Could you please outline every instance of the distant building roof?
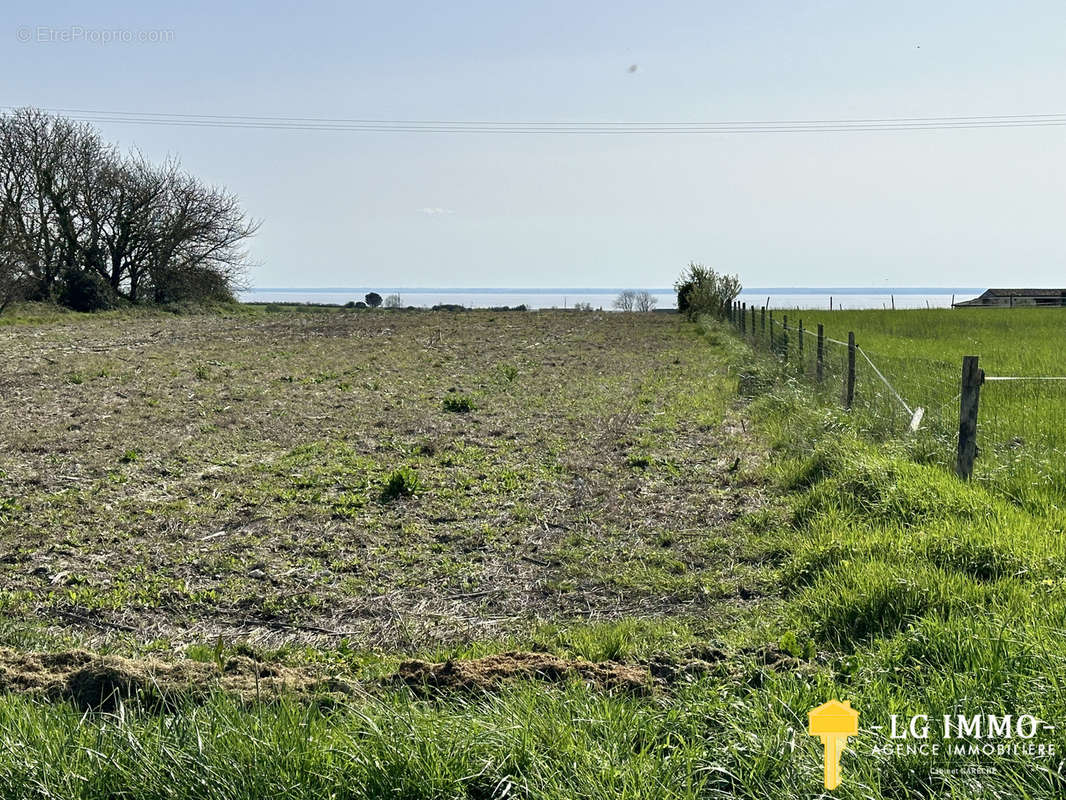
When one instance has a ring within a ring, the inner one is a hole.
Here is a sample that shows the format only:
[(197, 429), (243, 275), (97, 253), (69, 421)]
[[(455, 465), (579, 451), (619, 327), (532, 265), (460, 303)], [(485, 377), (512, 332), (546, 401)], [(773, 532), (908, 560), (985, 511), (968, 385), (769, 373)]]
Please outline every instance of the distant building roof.
[(1066, 296), (1066, 289), (988, 289), (980, 296), (985, 297), (1061, 297)]
[(955, 303), (954, 307), (1001, 305), (1008, 305), (1012, 299), (1021, 298), (1042, 301), (1037, 303), (1043, 305), (1066, 305), (1066, 289), (1060, 289), (1048, 288), (1044, 289), (1024, 288), (1010, 289), (998, 288), (987, 290), (978, 297), (967, 301)]

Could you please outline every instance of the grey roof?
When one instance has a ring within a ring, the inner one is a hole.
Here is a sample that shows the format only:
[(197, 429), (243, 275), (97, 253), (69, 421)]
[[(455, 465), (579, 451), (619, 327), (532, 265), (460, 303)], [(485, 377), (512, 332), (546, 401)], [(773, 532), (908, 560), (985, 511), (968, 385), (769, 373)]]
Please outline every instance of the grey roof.
[(988, 289), (975, 299), (953, 303), (955, 307), (996, 305), (1008, 304), (1011, 298), (1029, 298), (1047, 301), (1060, 301), (1058, 302), (1045, 302), (1044, 305), (1066, 305), (1066, 289), (1034, 289), (1030, 288), (1008, 289)]
[(980, 297), (1062, 297), (1066, 296), (1066, 289), (1041, 289), (1024, 288), (1020, 289), (987, 289)]

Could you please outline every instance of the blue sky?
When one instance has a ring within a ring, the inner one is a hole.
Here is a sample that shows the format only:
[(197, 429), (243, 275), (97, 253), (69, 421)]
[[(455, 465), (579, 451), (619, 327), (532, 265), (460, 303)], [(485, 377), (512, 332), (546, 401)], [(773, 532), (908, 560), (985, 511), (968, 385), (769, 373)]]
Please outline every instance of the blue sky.
[[(740, 274), (746, 285), (1061, 285), (1066, 261), (1066, 128), (722, 135), (597, 136), (331, 132), (176, 127), (104, 123), (104, 136), (157, 158), (176, 154), (190, 171), (234, 190), (263, 225), (252, 248), (258, 286), (666, 286), (690, 259)], [(1060, 3), (897, 2), (435, 3), (58, 3), (6, 12), (0, 35), (0, 105), (120, 111), (341, 118), (530, 121), (699, 121), (969, 116), (1066, 112), (1065, 6)], [(165, 42), (40, 41), (74, 29), (169, 32)]]

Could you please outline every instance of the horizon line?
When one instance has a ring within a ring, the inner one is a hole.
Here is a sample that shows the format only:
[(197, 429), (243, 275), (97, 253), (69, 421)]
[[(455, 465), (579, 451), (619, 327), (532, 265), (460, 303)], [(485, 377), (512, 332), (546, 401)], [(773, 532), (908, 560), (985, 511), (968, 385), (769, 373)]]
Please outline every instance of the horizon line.
[[(341, 287), (322, 286), (318, 287), (254, 287), (241, 291), (250, 292), (315, 292), (319, 293), (358, 292), (463, 293), (521, 293), (525, 294), (592, 293), (606, 293), (630, 290), (635, 287), (518, 287), (514, 286), (498, 287)], [(931, 293), (943, 294), (984, 291), (986, 287), (902, 286), (877, 287), (835, 286), (786, 286), (764, 287), (741, 288), (741, 293), (759, 292), (782, 293), (821, 293), (832, 292), (873, 294), (908, 293)], [(676, 291), (673, 287), (653, 287), (641, 290), (656, 293), (672, 293)]]

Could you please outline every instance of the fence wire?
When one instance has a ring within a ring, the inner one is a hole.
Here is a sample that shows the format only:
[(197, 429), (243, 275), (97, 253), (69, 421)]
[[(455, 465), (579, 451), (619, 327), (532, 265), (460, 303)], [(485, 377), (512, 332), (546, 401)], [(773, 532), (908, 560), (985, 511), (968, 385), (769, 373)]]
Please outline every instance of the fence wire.
[[(892, 355), (868, 349), (857, 340), (854, 363), (853, 421), (861, 434), (881, 441), (910, 433), (915, 410), (921, 409), (919, 434), (932, 442), (938, 460), (951, 464), (957, 443), (960, 407), (961, 360)], [(992, 470), (1036, 465), (1045, 473), (1066, 456), (1066, 376), (988, 375), (981, 391), (977, 440), (979, 461)], [(735, 324), (754, 348), (774, 353), (785, 375), (808, 382), (812, 391), (824, 401), (845, 405), (848, 373), (848, 342), (825, 335), (822, 341), (823, 353), (819, 372), (817, 326), (802, 322), (802, 312), (784, 312), (756, 309), (754, 316), (749, 308), (742, 325), (738, 317)], [(994, 363), (980, 363), (987, 372)]]

